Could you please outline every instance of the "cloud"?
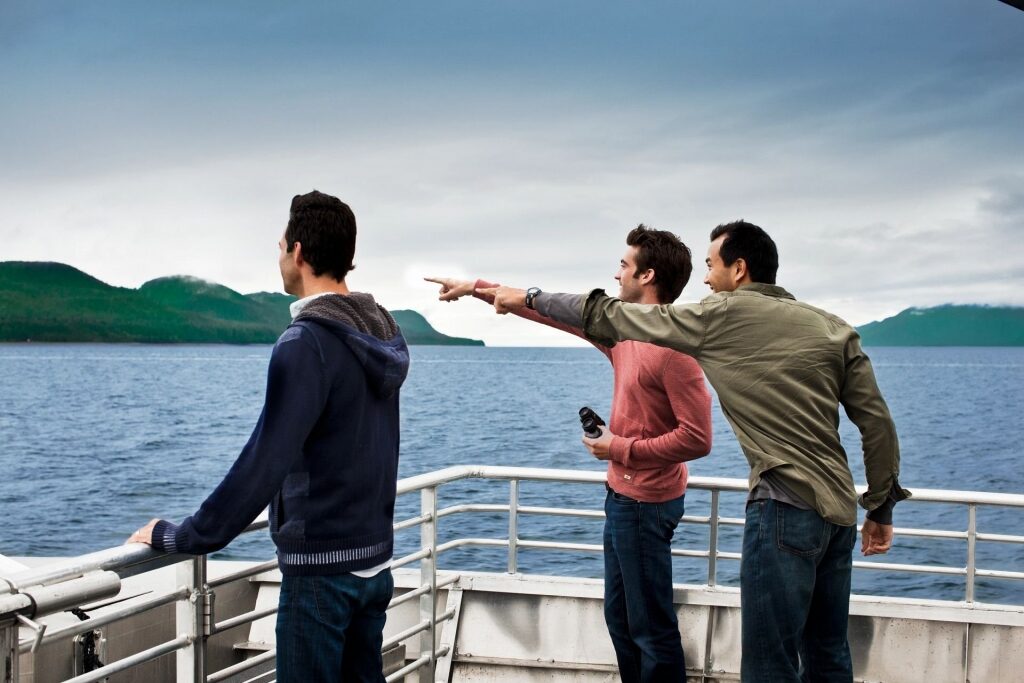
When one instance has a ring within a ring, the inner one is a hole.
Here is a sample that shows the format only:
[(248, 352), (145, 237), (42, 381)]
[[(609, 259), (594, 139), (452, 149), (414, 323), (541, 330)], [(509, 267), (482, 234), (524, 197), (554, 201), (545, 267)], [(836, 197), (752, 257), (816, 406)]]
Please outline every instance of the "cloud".
[[(0, 102), (0, 259), (63, 260), (115, 284), (133, 286), (157, 276), (184, 272), (246, 291), (280, 289), (275, 252), (292, 194), (316, 188), (342, 196), (357, 211), (360, 233), (353, 284), (378, 293), (388, 306), (425, 310), (457, 334), (516, 344), (540, 338), (528, 325), (490, 315), (478, 301), (444, 307), (419, 277), (439, 268), (558, 291), (616, 286), (612, 278), (628, 230), (640, 221), (681, 234), (700, 262), (711, 226), (742, 216), (765, 227), (781, 245), (783, 283), (798, 295), (859, 323), (912, 306), (956, 300), (1011, 302), (1020, 290), (1021, 169), (1024, 135), (1005, 112), (1024, 109), (1024, 39), (993, 2), (970, 10), (956, 2), (869, 7), (851, 1), (808, 12), (802, 4), (688, 7), (658, 2), (644, 9), (529, 3), (512, 6), (451, 2), (425, 8), (403, 3), (387, 9), (328, 5), (241, 12), (242, 4), (130, 10), (131, 23), (113, 7), (13, 12), (21, 38), (0, 45), (0, 78), (15, 85)], [(682, 299), (694, 301), (705, 293), (699, 266)]]

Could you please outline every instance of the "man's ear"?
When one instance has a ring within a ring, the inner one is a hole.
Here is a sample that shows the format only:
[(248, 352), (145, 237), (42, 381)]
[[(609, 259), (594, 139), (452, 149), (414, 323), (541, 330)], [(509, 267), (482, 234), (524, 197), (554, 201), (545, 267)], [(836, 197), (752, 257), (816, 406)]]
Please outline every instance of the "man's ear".
[(739, 283), (749, 276), (749, 271), (745, 260), (741, 257), (736, 259), (730, 267), (733, 273), (734, 281)]
[(653, 282), (655, 279), (655, 273), (654, 269), (649, 268), (640, 275), (638, 279), (641, 285), (646, 285)]
[(294, 242), (292, 251), (290, 255), (294, 263), (297, 267), (301, 267), (305, 262), (302, 252), (302, 247), (301, 242)]

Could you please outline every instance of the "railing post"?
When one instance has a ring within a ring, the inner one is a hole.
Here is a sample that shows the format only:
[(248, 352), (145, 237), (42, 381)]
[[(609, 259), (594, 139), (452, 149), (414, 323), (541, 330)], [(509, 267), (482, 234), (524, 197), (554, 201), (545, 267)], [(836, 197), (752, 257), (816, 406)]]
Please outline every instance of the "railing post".
[(518, 530), (518, 502), (519, 480), (513, 478), (510, 482), (509, 509), (509, 525), (508, 538), (509, 544), (507, 570), (509, 574), (515, 574), (517, 570)]
[(711, 501), (709, 517), (709, 545), (708, 568), (708, 586), (715, 586), (717, 582), (717, 561), (718, 543), (720, 490), (716, 489), (711, 491)]
[(19, 636), (18, 623), (15, 619), (6, 619), (0, 622), (0, 683), (19, 683), (19, 645), (18, 640)]
[(429, 654), (429, 666), (420, 669), (420, 683), (433, 683), (436, 663), (436, 646), (437, 584), (436, 561), (437, 539), (437, 492), (435, 487), (428, 487), (421, 490), (421, 514), (427, 518), (421, 526), (421, 548), (429, 548), (430, 554), (420, 562), (420, 585), (430, 585), (430, 592), (420, 597), (420, 620), (429, 622), (429, 628), (420, 634), (420, 657)]
[(205, 613), (208, 588), (206, 584), (206, 556), (198, 556), (177, 565), (177, 584), (186, 586), (189, 590), (189, 598), (176, 602), (176, 630), (179, 635), (187, 635), (190, 639), (190, 645), (177, 651), (176, 658), (176, 679), (178, 683), (202, 683), (206, 681), (205, 658), (206, 643), (205, 634)]
[(966, 602), (973, 602), (975, 594), (976, 556), (977, 529), (976, 510), (976, 503), (971, 503), (968, 507), (967, 556), (966, 597)]

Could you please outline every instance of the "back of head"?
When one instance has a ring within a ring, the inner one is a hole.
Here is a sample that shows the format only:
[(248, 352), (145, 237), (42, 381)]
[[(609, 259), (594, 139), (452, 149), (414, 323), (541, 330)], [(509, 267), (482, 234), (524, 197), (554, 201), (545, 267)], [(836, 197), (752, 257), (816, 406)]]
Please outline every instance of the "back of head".
[(641, 223), (626, 235), (626, 244), (637, 249), (637, 274), (651, 268), (654, 272), (654, 285), (657, 290), (657, 300), (663, 303), (671, 303), (677, 299), (690, 279), (690, 274), (693, 270), (693, 261), (690, 255), (690, 250), (673, 233), (666, 230), (655, 230)]
[(651, 229), (641, 223), (627, 235), (626, 244), (636, 248), (636, 272), (640, 273), (649, 269), (655, 270), (654, 283), (656, 287), (659, 301), (665, 304), (671, 303), (678, 298), (689, 279), (693, 269), (690, 249), (674, 234), (667, 231)]
[(292, 201), (289, 220), (285, 233), (288, 253), (292, 251), (297, 241), (302, 245), (302, 257), (312, 268), (316, 276), (329, 275), (339, 282), (355, 267), (353, 262), (356, 237), (356, 223), (354, 215), (349, 206), (337, 198), (315, 190), (307, 194), (295, 196)]
[(719, 225), (712, 230), (710, 237), (712, 242), (724, 235), (726, 236), (720, 247), (719, 254), (724, 264), (728, 266), (740, 258), (744, 259), (752, 281), (767, 284), (775, 284), (779, 262), (777, 248), (771, 237), (760, 227), (742, 220)]

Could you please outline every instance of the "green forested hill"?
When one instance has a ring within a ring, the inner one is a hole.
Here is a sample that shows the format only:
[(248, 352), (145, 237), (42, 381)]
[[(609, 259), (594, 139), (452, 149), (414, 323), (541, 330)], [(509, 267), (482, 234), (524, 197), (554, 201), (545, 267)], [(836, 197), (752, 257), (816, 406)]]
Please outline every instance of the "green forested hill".
[[(243, 295), (218, 284), (183, 276), (164, 277), (147, 282), (137, 289), (112, 287), (68, 265), (44, 262), (0, 262), (0, 341), (204, 343), (272, 343), (291, 320), (287, 306), (294, 298), (283, 294), (263, 293)], [(410, 344), (461, 345), (482, 345), (481, 341), (447, 336), (435, 331), (422, 316), (413, 311), (394, 311), (394, 315)]]
[(888, 346), (1024, 346), (1024, 308), (969, 305), (945, 305), (925, 309), (913, 308), (905, 310), (895, 316), (858, 327), (865, 345)]

